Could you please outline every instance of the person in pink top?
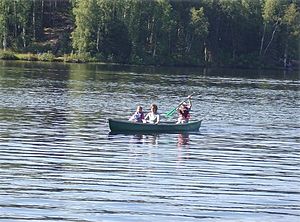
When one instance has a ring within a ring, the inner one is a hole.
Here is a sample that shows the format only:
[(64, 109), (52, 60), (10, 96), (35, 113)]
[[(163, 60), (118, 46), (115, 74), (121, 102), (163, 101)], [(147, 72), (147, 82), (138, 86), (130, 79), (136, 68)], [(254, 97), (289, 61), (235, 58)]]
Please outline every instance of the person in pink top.
[(129, 121), (136, 122), (143, 122), (144, 118), (145, 118), (144, 115), (143, 111), (142, 106), (137, 106), (136, 112), (129, 118)]
[(178, 118), (177, 124), (188, 123), (190, 118), (190, 111), (192, 107), (191, 98), (191, 96), (189, 96), (188, 99), (188, 104), (184, 103), (181, 104), (177, 110), (178, 112), (179, 117)]

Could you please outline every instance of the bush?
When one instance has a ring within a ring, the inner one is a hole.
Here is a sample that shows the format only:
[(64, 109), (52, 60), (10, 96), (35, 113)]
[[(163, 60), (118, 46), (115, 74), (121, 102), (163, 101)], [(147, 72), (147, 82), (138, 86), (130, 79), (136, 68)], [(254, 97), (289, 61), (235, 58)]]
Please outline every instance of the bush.
[(18, 57), (22, 60), (33, 61), (38, 61), (38, 57), (35, 55), (31, 53), (26, 53), (28, 54), (22, 54)]
[(91, 57), (89, 53), (80, 53), (76, 54), (70, 53), (72, 54), (65, 54), (64, 57), (64, 62), (74, 63), (78, 63), (95, 62), (96, 60), (96, 59)]
[(143, 58), (138, 55), (135, 55), (131, 57), (131, 61), (129, 61), (133, 64), (138, 65), (143, 65), (144, 63), (144, 62)]
[(50, 52), (46, 53), (44, 53), (38, 54), (38, 60), (42, 61), (53, 62), (55, 60), (55, 56)]
[(0, 59), (7, 60), (16, 60), (18, 59), (14, 53), (10, 51), (6, 51), (0, 50)]
[(102, 53), (96, 53), (94, 56), (97, 61), (102, 62), (106, 62), (107, 59), (105, 57)]

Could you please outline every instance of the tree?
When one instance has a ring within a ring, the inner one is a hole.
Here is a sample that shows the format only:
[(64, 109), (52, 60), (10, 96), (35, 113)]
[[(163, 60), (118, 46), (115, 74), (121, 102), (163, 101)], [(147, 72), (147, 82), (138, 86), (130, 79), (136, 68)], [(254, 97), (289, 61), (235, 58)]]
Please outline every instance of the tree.
[[(283, 14), (282, 5), (282, 1), (280, 0), (266, 0), (263, 7), (263, 17), (264, 27), (263, 34), (261, 40), (260, 50), (259, 55), (264, 57), (266, 53), (270, 46), (279, 27), (281, 23)], [(272, 33), (270, 38), (266, 46), (264, 48), (265, 43), (265, 39), (268, 26), (273, 28), (272, 29)]]
[(0, 41), (1, 39), (3, 49), (5, 50), (7, 49), (7, 45), (8, 39), (9, 29), (8, 24), (9, 26), (9, 12), (11, 5), (10, 1), (8, 0), (0, 0), (0, 12), (1, 10), (0, 17)]
[(95, 0), (88, 0), (90, 1), (82, 0), (77, 0), (74, 7), (73, 12), (75, 16), (75, 27), (76, 25), (74, 32), (72, 33), (73, 47), (80, 53), (85, 53), (90, 51), (93, 47), (93, 43), (92, 34), (94, 30), (93, 29), (94, 22), (97, 21), (96, 17), (97, 9), (97, 5)]
[[(274, 57), (283, 57), (284, 67), (287, 63), (288, 51), (293, 51), (296, 55), (295, 50), (289, 50), (289, 45), (293, 45), (299, 55), (299, 46), (295, 47), (294, 43), (299, 42), (299, 5), (292, 1), (270, 0), (266, 0), (264, 4), (263, 11), (263, 15), (264, 29), (263, 34), (261, 40), (260, 50), (260, 54), (261, 58), (265, 57), (270, 48), (272, 43), (275, 42), (277, 47), (273, 51)], [(266, 39), (269, 35), (269, 39), (267, 42)], [(282, 50), (282, 46), (284, 46)]]
[(204, 51), (204, 56), (206, 63), (207, 61), (207, 52), (205, 48), (205, 43), (208, 33), (208, 27), (209, 25), (208, 20), (205, 15), (203, 7), (199, 8), (201, 9), (192, 8), (191, 11), (191, 19), (190, 26), (192, 30), (192, 35), (189, 47), (188, 48), (188, 52), (192, 46), (192, 44), (200, 46), (200, 50), (203, 51)]
[(299, 59), (299, 54), (300, 34), (300, 16), (299, 7), (294, 3), (290, 3), (285, 10), (284, 15), (282, 21), (283, 26), (284, 24), (284, 33), (281, 35), (285, 36), (284, 41), (285, 39), (284, 49), (284, 53), (283, 58), (284, 56), (283, 63), (284, 67), (288, 66), (289, 60), (288, 62), (289, 53), (291, 53), (294, 57)]
[(152, 57), (153, 59), (158, 58), (158, 62), (159, 61), (164, 57), (169, 55), (169, 35), (171, 27), (171, 10), (172, 10), (171, 6), (168, 2), (167, 0), (156, 0), (155, 2), (154, 0), (153, 10), (151, 14), (151, 17), (148, 25), (149, 29), (149, 45), (151, 52)]
[[(22, 31), (21, 32), (21, 36), (23, 44), (22, 44), (24, 49), (25, 48), (27, 47), (27, 39), (29, 39), (29, 36), (26, 30), (30, 28), (29, 21), (30, 23), (29, 17), (30, 19), (30, 13), (33, 11), (33, 14), (35, 14), (34, 9), (35, 11), (35, 6), (33, 7), (33, 2), (31, 1), (23, 0), (19, 0), (17, 7), (16, 6), (17, 11), (16, 16), (17, 14), (17, 21), (15, 21), (16, 24), (20, 24), (17, 26), (20, 26)], [(34, 33), (33, 37), (35, 38), (35, 26), (33, 26), (33, 33)], [(34, 23), (32, 24), (35, 24), (35, 17), (33, 16)]]
[(104, 36), (104, 40), (105, 44), (103, 44), (102, 49), (102, 51), (105, 56), (113, 61), (125, 63), (125, 62), (129, 62), (129, 60), (131, 52), (131, 41), (130, 41), (128, 32), (127, 28), (123, 22), (123, 21), (120, 20), (116, 18), (111, 20), (108, 24), (107, 31)]

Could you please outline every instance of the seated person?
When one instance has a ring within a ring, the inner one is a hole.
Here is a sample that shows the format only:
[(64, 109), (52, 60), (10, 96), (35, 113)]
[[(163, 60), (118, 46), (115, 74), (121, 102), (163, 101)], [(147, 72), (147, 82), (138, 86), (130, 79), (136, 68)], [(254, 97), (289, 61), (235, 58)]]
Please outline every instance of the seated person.
[(190, 118), (190, 113), (189, 113), (192, 107), (191, 99), (190, 98), (192, 97), (188, 97), (188, 100), (189, 104), (183, 103), (181, 104), (177, 110), (178, 112), (178, 116), (179, 114), (178, 120), (176, 124), (188, 123)]
[(151, 107), (151, 111), (146, 115), (144, 120), (142, 121), (145, 123), (147, 123), (158, 124), (160, 120), (160, 116), (157, 112), (158, 108), (156, 104), (152, 104)]
[(141, 106), (137, 106), (136, 112), (129, 118), (129, 121), (136, 122), (143, 122), (144, 118), (144, 114)]

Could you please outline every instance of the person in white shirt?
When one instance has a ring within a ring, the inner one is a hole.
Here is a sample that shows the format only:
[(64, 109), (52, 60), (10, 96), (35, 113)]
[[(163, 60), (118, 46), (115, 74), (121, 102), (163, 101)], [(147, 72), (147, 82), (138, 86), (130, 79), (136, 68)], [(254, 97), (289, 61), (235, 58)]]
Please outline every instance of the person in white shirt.
[(145, 123), (147, 123), (158, 124), (160, 120), (160, 116), (157, 111), (158, 109), (157, 105), (156, 104), (152, 104), (151, 106), (151, 110), (145, 117), (143, 121)]

